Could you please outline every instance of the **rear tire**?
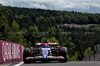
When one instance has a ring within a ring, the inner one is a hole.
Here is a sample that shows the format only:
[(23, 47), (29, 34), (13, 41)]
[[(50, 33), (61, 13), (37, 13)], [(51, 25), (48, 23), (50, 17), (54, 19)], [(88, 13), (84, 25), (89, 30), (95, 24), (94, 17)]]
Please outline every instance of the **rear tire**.
[(26, 58), (31, 56), (31, 49), (29, 48), (25, 48), (23, 54), (23, 59), (24, 63), (31, 63), (31, 60), (26, 60)]
[(67, 62), (67, 50), (66, 49), (68, 48), (64, 47), (60, 47), (59, 50), (59, 55), (64, 57), (65, 58), (59, 61), (60, 62)]

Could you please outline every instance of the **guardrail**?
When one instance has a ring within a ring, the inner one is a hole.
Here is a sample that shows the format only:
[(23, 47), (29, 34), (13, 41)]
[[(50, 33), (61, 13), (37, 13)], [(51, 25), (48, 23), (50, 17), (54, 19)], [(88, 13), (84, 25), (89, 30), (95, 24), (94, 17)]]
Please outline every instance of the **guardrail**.
[(13, 42), (11, 42), (0, 40), (0, 64), (3, 63), (5, 63), (17, 61), (22, 61), (23, 59), (23, 54), (24, 46), (20, 44)]
[(100, 61), (100, 54), (95, 54), (92, 56), (90, 56), (84, 59), (81, 60), (83, 61)]

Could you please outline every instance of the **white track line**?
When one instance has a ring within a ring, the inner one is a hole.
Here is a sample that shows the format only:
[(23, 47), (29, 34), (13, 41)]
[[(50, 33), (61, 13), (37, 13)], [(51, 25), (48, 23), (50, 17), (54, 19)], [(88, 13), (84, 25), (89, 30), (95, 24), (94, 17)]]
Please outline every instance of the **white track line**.
[(13, 66), (19, 66), (23, 64), (25, 62), (21, 62), (15, 65)]

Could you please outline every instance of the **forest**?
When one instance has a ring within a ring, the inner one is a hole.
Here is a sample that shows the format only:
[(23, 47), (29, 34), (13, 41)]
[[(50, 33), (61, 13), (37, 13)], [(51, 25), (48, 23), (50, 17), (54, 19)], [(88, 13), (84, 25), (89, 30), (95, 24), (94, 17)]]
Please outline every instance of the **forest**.
[[(60, 43), (61, 46), (66, 46), (68, 50), (68, 60), (71, 61), (78, 61), (82, 60), (82, 59), (87, 57), (93, 55), (93, 48), (95, 44), (100, 44), (100, 24), (99, 26), (100, 20), (100, 14), (96, 13), (96, 14), (89, 13), (85, 13), (70, 11), (72, 12), (64, 11), (49, 10), (30, 8), (21, 8), (17, 7), (3, 6), (0, 4), (0, 40), (4, 40), (14, 42), (19, 43), (25, 46), (26, 47), (30, 46), (34, 46), (34, 44), (38, 42), (42, 42), (46, 39), (48, 39), (48, 42), (56, 42)], [(72, 24), (70, 23), (81, 24), (79, 25), (88, 24), (93, 24), (88, 28), (84, 27), (78, 28), (71, 27), (73, 28), (67, 27), (59, 27), (59, 24)]]

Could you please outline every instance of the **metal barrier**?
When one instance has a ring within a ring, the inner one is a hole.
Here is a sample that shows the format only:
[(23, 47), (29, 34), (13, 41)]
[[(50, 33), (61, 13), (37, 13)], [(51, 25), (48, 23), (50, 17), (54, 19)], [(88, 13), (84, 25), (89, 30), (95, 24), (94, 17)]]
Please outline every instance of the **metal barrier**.
[(6, 63), (16, 61), (22, 61), (23, 59), (23, 54), (24, 46), (20, 44), (12, 42), (11, 42), (0, 40), (0, 63)]
[(90, 56), (84, 59), (81, 60), (83, 61), (100, 61), (100, 54), (95, 54), (92, 56)]

